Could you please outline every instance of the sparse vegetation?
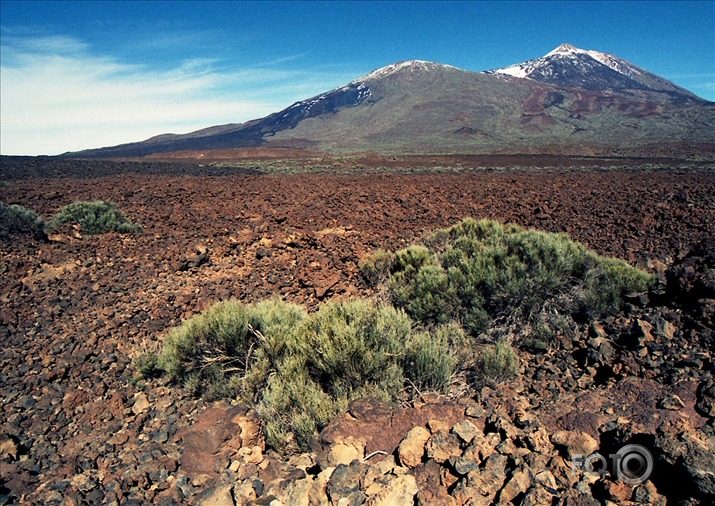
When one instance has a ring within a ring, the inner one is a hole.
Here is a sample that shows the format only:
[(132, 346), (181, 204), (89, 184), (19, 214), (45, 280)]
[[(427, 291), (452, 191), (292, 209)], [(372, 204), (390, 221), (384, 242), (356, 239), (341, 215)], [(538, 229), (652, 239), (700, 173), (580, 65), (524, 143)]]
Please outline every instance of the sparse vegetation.
[[(246, 306), (236, 301), (221, 302), (170, 331), (157, 361), (147, 360), (138, 366), (150, 372), (158, 367), (194, 394), (212, 398), (236, 396), (255, 407), (264, 420), (268, 441), (274, 448), (286, 450), (304, 449), (316, 433), (355, 398), (370, 397), (390, 402), (405, 399), (410, 389), (448, 392), (457, 375), (463, 385), (469, 377), (474, 387), (506, 381), (519, 374), (519, 357), (511, 344), (517, 334), (525, 338), (519, 344), (530, 351), (545, 352), (556, 333), (568, 331), (574, 313), (602, 314), (619, 308), (624, 292), (646, 288), (650, 276), (617, 260), (602, 258), (562, 234), (549, 234), (495, 222), (466, 219), (454, 227), (436, 232), (421, 243), (393, 253), (380, 250), (359, 264), (365, 279), (374, 286), (387, 287), (395, 306), (362, 299), (327, 303), (310, 315), (303, 307), (273, 299)], [(479, 341), (485, 345), (476, 353)]]
[(358, 266), (365, 280), (369, 286), (374, 287), (385, 281), (392, 271), (395, 261), (395, 254), (384, 250), (378, 249), (372, 254), (360, 261)]
[(45, 224), (35, 212), (22, 206), (14, 204), (8, 205), (4, 203), (0, 202), (0, 239), (6, 239), (13, 235), (31, 235), (37, 239), (41, 239), (45, 237)]
[(134, 224), (113, 204), (102, 201), (78, 201), (65, 206), (47, 223), (48, 229), (53, 230), (61, 228), (65, 224), (78, 224), (82, 232), (88, 234), (99, 234), (111, 232), (128, 233), (141, 231), (140, 227)]
[(134, 359), (133, 363), (140, 374), (140, 379), (152, 378), (161, 374), (161, 370), (158, 363), (159, 359), (157, 353), (145, 353), (139, 355)]
[(478, 387), (484, 384), (504, 382), (517, 376), (519, 371), (519, 359), (515, 350), (507, 342), (499, 342), (495, 344), (486, 346), (477, 357), (477, 364), (474, 373), (475, 382)]

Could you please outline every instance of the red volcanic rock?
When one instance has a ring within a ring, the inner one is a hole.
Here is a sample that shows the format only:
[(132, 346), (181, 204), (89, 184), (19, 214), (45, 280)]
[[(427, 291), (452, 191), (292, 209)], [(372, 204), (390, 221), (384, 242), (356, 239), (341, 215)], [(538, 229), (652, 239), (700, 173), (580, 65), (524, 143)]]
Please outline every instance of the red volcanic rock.
[[(633, 169), (629, 160), (611, 160), (609, 170), (589, 170), (604, 164), (602, 159), (449, 156), (388, 158), (369, 154), (324, 163), (345, 172), (360, 164), (363, 174), (256, 175), (227, 168), (180, 165), (141, 164), (61, 161), (68, 178), (15, 179), (0, 188), (0, 200), (28, 206), (46, 218), (72, 200), (110, 200), (144, 228), (142, 234), (65, 237), (44, 242), (26, 236), (0, 243), (0, 364), (4, 408), (0, 412), (0, 501), (27, 503), (191, 503), (214, 482), (233, 483), (234, 500), (267, 501), (272, 489), (284, 498), (326, 498), (328, 483), (336, 497), (388, 497), (394, 490), (410, 494), (414, 475), (417, 504), (450, 504), (513, 498), (528, 505), (566, 500), (590, 504), (595, 490), (605, 497), (625, 497), (624, 487), (591, 482), (571, 470), (549, 438), (561, 430), (587, 433), (610, 451), (634, 439), (654, 444), (661, 468), (676, 471), (684, 495), (709, 498), (713, 488), (709, 472), (715, 393), (712, 380), (712, 256), (704, 237), (714, 222), (715, 175), (692, 165), (660, 168)], [(651, 266), (661, 282), (652, 293), (630, 297), (627, 312), (555, 336), (546, 353), (533, 354), (514, 339), (523, 367), (522, 377), (510, 384), (473, 393), (471, 405), (436, 400), (404, 408), (359, 401), (323, 431), (315, 455), (302, 456), (302, 468), (265, 448), (256, 415), (244, 408), (192, 398), (163, 378), (140, 379), (134, 361), (139, 354), (160, 351), (167, 330), (218, 300), (233, 298), (249, 303), (276, 296), (314, 309), (327, 299), (374, 295), (359, 276), (358, 261), (374, 249), (401, 249), (431, 231), (454, 224), (464, 217), (490, 218), (567, 234), (599, 252)], [(424, 454), (416, 467), (401, 466), (396, 449), (411, 429), (418, 426), (448, 435), (436, 448), (452, 455), (439, 463)], [(326, 455), (350, 438), (357, 446), (358, 466), (333, 478)], [(632, 497), (655, 503), (677, 492), (654, 476), (655, 482), (636, 487)], [(416, 166), (445, 168), (446, 173), (410, 173)], [(44, 175), (40, 161), (19, 176)], [(363, 488), (350, 492), (352, 476), (364, 477)], [(528, 467), (535, 475), (530, 489), (524, 492)], [(524, 167), (518, 171), (496, 168), (504, 163)], [(3, 162), (3, 179), (14, 177)], [(305, 168), (300, 158), (292, 167)]]

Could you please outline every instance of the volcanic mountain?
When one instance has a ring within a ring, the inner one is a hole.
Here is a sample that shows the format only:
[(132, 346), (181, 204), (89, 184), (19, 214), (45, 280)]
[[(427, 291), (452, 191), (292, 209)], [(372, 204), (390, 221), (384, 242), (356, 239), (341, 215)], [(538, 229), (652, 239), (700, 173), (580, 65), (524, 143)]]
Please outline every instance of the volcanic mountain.
[(715, 103), (706, 101), (668, 81), (615, 56), (563, 44), (543, 57), (501, 69), (484, 72), (465, 71), (448, 65), (417, 60), (396, 63), (376, 70), (346, 85), (292, 105), (277, 113), (241, 124), (220, 125), (182, 135), (165, 134), (141, 142), (74, 153), (83, 157), (128, 157), (170, 152), (249, 147), (307, 148), (332, 152), (351, 152), (370, 151), (399, 154), (432, 153), (531, 153), (659, 155), (680, 156), (715, 152)]
[(675, 96), (684, 96), (698, 100), (697, 96), (665, 79), (644, 70), (618, 57), (597, 51), (580, 49), (568, 44), (563, 44), (542, 58), (531, 60), (505, 68), (487, 72), (491, 74), (516, 76), (559, 86), (601, 91), (645, 90), (671, 93)]

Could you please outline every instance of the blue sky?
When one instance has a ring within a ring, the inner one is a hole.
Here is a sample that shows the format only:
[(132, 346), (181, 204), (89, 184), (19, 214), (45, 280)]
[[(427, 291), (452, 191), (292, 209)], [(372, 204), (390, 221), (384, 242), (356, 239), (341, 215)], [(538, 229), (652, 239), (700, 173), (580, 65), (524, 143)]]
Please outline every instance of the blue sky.
[(51, 154), (141, 140), (166, 132), (183, 133), (212, 125), (241, 122), (264, 116), (298, 101), (339, 86), (384, 65), (407, 59), (430, 60), (476, 71), (503, 67), (546, 54), (563, 42), (616, 55), (672, 81), (709, 100), (715, 100), (715, 1), (629, 2), (363, 2), (207, 2), (112, 1), (49, 2), (0, 0), (0, 154)]

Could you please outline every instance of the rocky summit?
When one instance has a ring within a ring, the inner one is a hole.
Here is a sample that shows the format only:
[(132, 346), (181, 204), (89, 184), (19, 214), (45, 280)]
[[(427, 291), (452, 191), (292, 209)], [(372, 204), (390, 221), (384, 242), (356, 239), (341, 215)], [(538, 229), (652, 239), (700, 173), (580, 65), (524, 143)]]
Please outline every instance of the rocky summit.
[[(711, 169), (686, 164), (592, 167), (593, 159), (533, 168), (534, 159), (509, 160), (509, 168), (477, 166), (475, 159), (423, 159), (427, 167), (381, 165), (390, 161), (363, 158), (357, 174), (352, 160), (344, 174), (307, 173), (271, 175), (255, 170), (210, 174), (205, 166), (186, 164), (74, 162), (53, 159), (5, 160), (0, 199), (49, 217), (68, 202), (102, 199), (114, 204), (143, 229), (140, 233), (88, 235), (69, 224), (45, 237), (15, 231), (0, 239), (0, 385), (4, 397), (0, 414), (0, 504), (388, 505), (494, 505), (712, 504), (715, 499), (715, 392), (714, 373), (715, 259), (715, 181)], [(219, 300), (236, 299), (251, 303), (275, 296), (313, 308), (325, 300), (379, 296), (361, 278), (358, 261), (375, 249), (400, 249), (432, 231), (458, 222), (465, 216), (490, 218), (553, 232), (564, 232), (601, 254), (620, 257), (649, 271), (657, 279), (648, 291), (626, 294), (624, 306), (614, 316), (583, 320), (543, 342), (516, 341), (519, 371), (513, 380), (457, 389), (447, 396), (417, 390), (401, 406), (358, 398), (316, 435), (309, 450), (280, 454), (267, 445), (261, 414), (232, 399), (208, 402), (162, 376), (142, 375), (136, 357), (160, 350), (170, 329)]]

